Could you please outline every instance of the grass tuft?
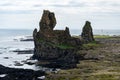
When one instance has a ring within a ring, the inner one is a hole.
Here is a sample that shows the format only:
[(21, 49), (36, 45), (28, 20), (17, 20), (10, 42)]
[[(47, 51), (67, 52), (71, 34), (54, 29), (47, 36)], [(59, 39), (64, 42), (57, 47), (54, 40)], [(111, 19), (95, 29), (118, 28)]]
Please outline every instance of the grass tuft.
[(82, 45), (82, 49), (93, 49), (97, 47), (100, 47), (101, 45), (101, 44), (95, 41), (85, 44)]
[(94, 38), (110, 38), (112, 36), (106, 35), (95, 35)]

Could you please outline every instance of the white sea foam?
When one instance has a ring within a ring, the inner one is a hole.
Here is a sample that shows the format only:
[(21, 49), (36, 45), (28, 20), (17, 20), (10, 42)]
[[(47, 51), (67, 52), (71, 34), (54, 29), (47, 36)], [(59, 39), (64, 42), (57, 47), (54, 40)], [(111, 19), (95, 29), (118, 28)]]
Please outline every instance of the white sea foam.
[(45, 76), (42, 76), (37, 78), (40, 79), (44, 80), (45, 78)]
[(0, 77), (4, 77), (8, 74), (1, 74)]

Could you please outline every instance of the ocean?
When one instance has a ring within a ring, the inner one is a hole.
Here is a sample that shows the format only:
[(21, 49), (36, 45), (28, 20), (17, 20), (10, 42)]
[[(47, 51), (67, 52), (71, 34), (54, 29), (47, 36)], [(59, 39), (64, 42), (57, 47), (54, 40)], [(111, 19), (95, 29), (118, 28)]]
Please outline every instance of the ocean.
[[(30, 65), (24, 64), (21, 66), (15, 66), (15, 62), (19, 62), (21, 63), (27, 59), (28, 59), (34, 54), (18, 54), (15, 52), (12, 51), (17, 50), (29, 50), (34, 49), (34, 45), (33, 41), (20, 41), (20, 39), (23, 39), (29, 36), (33, 36), (32, 35), (33, 30), (17, 29), (0, 29), (0, 64), (1, 64), (8, 67), (20, 68), (24, 68), (37, 70), (39, 68), (34, 65)], [(120, 30), (93, 30), (94, 35), (120, 35)], [(72, 30), (70, 31), (71, 35), (79, 35), (81, 34), (81, 30)]]
[[(119, 36), (120, 34), (120, 30), (113, 30), (109, 29), (111, 30), (107, 29), (109, 30), (97, 29), (93, 29), (93, 34), (96, 35), (104, 35), (115, 36), (113, 35)], [(71, 35), (81, 35), (82, 30), (78, 29), (77, 30), (75, 29), (71, 30), (70, 31)]]
[(17, 50), (26, 50), (33, 49), (34, 45), (32, 41), (25, 42), (21, 42), (20, 40), (21, 38), (25, 38), (27, 36), (32, 36), (32, 30), (18, 30), (12, 29), (14, 30), (10, 29), (9, 30), (7, 29), (0, 29), (0, 64), (1, 64), (8, 67), (20, 68), (24, 68), (33, 69), (34, 67), (35, 66), (30, 66), (26, 64), (25, 64), (22, 66), (15, 66), (15, 62), (20, 62), (20, 63), (25, 60), (30, 58), (32, 55), (33, 54), (25, 54), (19, 55), (15, 52), (12, 51)]

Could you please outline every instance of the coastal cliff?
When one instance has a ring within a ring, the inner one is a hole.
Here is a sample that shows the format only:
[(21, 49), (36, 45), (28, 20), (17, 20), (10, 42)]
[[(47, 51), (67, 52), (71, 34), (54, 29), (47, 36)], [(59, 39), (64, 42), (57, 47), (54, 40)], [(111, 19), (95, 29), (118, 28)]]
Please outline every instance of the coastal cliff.
[[(42, 65), (41, 63), (38, 64), (44, 66), (65, 68), (67, 67), (68, 68), (72, 68), (76, 66), (76, 64), (78, 61), (76, 57), (76, 53), (77, 49), (79, 49), (81, 47), (81, 43), (80, 39), (72, 37), (71, 36), (69, 30), (68, 26), (67, 28), (66, 26), (65, 30), (54, 30), (54, 28), (57, 22), (55, 16), (55, 14), (54, 13), (47, 10), (44, 10), (43, 13), (42, 17), (39, 23), (40, 30), (34, 29), (33, 34), (35, 48), (34, 49), (34, 53), (33, 58), (38, 59), (40, 61), (42, 61)], [(44, 63), (45, 61), (45, 65)]]

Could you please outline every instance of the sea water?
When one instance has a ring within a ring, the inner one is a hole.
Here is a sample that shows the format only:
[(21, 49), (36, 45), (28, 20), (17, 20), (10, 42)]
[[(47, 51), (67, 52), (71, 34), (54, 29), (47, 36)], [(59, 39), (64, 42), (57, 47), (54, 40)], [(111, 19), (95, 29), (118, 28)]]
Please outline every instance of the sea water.
[[(34, 44), (33, 41), (21, 41), (18, 39), (25, 38), (28, 36), (32, 36), (32, 34), (33, 30), (17, 29), (0, 29), (0, 64), (1, 64), (8, 67), (20, 68), (35, 69), (33, 70), (38, 69), (35, 65), (29, 65), (25, 64), (22, 66), (15, 66), (15, 63), (16, 61), (22, 63), (22, 61), (23, 61), (30, 58), (33, 54), (18, 54), (15, 52), (12, 51), (17, 50), (30, 50), (34, 48)], [(93, 30), (94, 35), (120, 35), (120, 30)], [(71, 35), (80, 35), (82, 30), (70, 30)]]
[(29, 50), (33, 49), (34, 45), (32, 41), (22, 42), (18, 39), (23, 38), (26, 36), (32, 36), (32, 30), (22, 30), (6, 29), (0, 29), (0, 64), (4, 65), (5, 66), (19, 68), (33, 68), (33, 67), (26, 64), (25, 64), (22, 66), (15, 66), (15, 63), (16, 61), (21, 63), (22, 61), (30, 58), (33, 54), (24, 54), (20, 55), (12, 51), (17, 50), (27, 50), (25, 49)]
[[(96, 35), (104, 35), (115, 36), (113, 35), (119, 36), (120, 34), (120, 30), (119, 29), (117, 30), (113, 30), (109, 29), (111, 30), (107, 29), (108, 30), (100, 29), (93, 29), (93, 34)], [(74, 29), (70, 30), (71, 35), (81, 35), (82, 30), (80, 29)]]

